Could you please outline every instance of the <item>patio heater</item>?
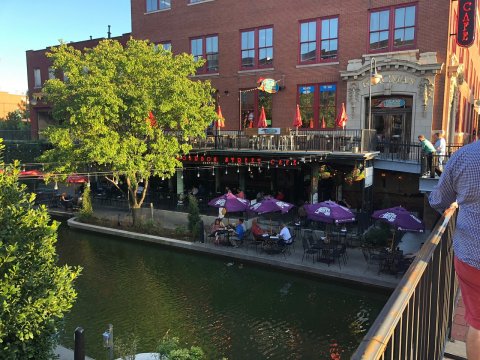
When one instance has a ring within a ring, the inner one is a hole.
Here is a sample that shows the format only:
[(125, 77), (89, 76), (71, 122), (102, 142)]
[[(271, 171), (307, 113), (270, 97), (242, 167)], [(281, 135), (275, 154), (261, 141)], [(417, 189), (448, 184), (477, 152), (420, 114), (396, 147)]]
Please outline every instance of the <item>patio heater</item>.
[(371, 56), (370, 63), (370, 72), (369, 93), (369, 102), (368, 123), (368, 130), (371, 130), (372, 122), (371, 100), (372, 94), (372, 87), (373, 85), (377, 85), (383, 78), (383, 76), (377, 72), (377, 63), (375, 58)]

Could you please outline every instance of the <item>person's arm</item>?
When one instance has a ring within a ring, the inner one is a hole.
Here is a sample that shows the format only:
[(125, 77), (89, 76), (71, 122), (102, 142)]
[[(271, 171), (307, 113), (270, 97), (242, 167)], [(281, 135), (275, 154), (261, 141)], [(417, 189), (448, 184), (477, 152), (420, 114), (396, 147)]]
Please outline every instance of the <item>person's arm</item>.
[(439, 181), (432, 191), (429, 196), (429, 200), (430, 206), (436, 210), (441, 213), (451, 205), (455, 201), (457, 196), (454, 184), (454, 175), (456, 171), (455, 166), (457, 156), (453, 156), (447, 163), (441, 177), (440, 177)]

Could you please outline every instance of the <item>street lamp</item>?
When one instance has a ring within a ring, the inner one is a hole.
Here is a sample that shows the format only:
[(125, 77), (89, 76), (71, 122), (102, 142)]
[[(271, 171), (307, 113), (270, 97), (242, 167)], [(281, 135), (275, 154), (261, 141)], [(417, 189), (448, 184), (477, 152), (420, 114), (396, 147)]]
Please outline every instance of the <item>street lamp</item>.
[(371, 125), (372, 119), (371, 121), (372, 112), (371, 108), (372, 108), (371, 104), (372, 90), (372, 85), (377, 85), (383, 78), (383, 76), (377, 72), (377, 65), (376, 60), (373, 56), (370, 61), (370, 71), (369, 92), (369, 103), (368, 124), (368, 130), (371, 130)]

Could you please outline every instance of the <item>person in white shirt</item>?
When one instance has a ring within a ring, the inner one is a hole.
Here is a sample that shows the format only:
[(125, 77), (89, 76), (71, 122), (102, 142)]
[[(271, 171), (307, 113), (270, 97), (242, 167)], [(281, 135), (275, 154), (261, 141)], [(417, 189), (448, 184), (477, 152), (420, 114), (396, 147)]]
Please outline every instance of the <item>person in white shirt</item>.
[(434, 146), (436, 150), (436, 154), (438, 157), (438, 167), (440, 171), (443, 171), (443, 165), (444, 157), (446, 153), (446, 141), (443, 134), (443, 131), (435, 134), (436, 141), (435, 142)]
[(288, 228), (285, 223), (282, 223), (282, 228), (279, 234), (279, 243), (288, 244), (290, 244), (292, 241), (292, 237)]

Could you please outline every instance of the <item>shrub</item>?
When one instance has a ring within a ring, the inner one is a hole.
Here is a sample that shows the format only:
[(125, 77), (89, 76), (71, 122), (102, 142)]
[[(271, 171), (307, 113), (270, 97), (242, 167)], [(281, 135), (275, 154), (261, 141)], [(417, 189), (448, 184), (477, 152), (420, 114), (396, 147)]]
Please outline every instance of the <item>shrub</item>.
[(369, 246), (378, 247), (387, 245), (387, 241), (391, 236), (391, 231), (387, 224), (380, 223), (382, 225), (370, 227), (367, 231), (363, 236), (363, 241), (365, 245)]
[(188, 229), (193, 235), (196, 229), (197, 225), (197, 223), (201, 221), (199, 208), (198, 206), (198, 202), (195, 196), (191, 195), (189, 195), (188, 208)]
[(80, 217), (84, 219), (87, 218), (91, 217), (93, 213), (93, 210), (91, 198), (91, 193), (90, 186), (86, 186), (82, 195), (82, 204), (80, 212)]
[(178, 337), (170, 337), (168, 332), (162, 339), (157, 349), (158, 355), (159, 360), (201, 360), (205, 359), (203, 351), (200, 347), (191, 346), (190, 349), (186, 348), (180, 348), (179, 341)]

